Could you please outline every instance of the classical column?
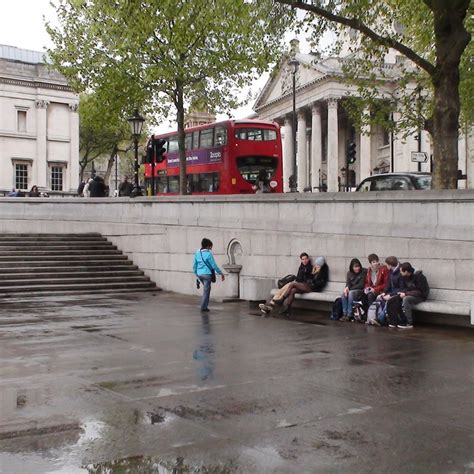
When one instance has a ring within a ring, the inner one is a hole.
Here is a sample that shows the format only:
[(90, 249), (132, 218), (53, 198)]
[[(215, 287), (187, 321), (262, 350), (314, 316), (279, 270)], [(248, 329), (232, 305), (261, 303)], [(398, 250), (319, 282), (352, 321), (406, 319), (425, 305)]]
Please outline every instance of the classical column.
[(50, 102), (46, 100), (36, 100), (37, 115), (36, 126), (36, 155), (35, 164), (37, 172), (36, 174), (37, 178), (37, 182), (31, 184), (36, 184), (37, 186), (47, 188), (48, 184), (47, 173), (48, 169), (47, 158), (47, 108)]
[(320, 182), (320, 172), (322, 165), (322, 137), (321, 114), (321, 110), (320, 105), (315, 103), (312, 107), (312, 125), (311, 156), (312, 166), (311, 187), (313, 192), (319, 190)]
[[(360, 159), (360, 175), (357, 181), (360, 182), (371, 174), (372, 167), (371, 158), (371, 136), (370, 134), (371, 130), (370, 125), (367, 124), (362, 126), (361, 130), (360, 139), (360, 144), (359, 151), (356, 157)], [(363, 113), (366, 118), (367, 118), (370, 112), (368, 109), (365, 109)]]
[(304, 188), (306, 188), (308, 184), (307, 175), (307, 171), (308, 167), (307, 162), (307, 146), (306, 139), (307, 141), (306, 126), (306, 119), (305, 112), (300, 110), (298, 113), (297, 140), (297, 165), (298, 187), (298, 192), (303, 192)]
[(289, 183), (289, 178), (292, 173), (293, 147), (293, 139), (292, 122), (290, 118), (285, 118), (284, 123), (284, 130), (283, 153), (283, 178), (284, 192), (290, 192)]
[(70, 156), (67, 173), (68, 177), (67, 183), (65, 183), (64, 191), (67, 185), (70, 191), (76, 191), (79, 183), (79, 128), (78, 103), (69, 104), (70, 114)]
[(338, 101), (334, 97), (327, 100), (328, 106), (328, 142), (327, 146), (328, 150), (327, 163), (327, 182), (328, 192), (335, 192), (339, 191), (338, 184), (339, 163), (338, 154)]

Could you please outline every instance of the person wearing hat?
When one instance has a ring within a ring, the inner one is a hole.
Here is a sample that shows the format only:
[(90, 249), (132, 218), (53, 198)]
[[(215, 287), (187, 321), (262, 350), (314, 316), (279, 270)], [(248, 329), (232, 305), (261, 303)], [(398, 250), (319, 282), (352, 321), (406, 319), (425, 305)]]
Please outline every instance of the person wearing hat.
[[(320, 256), (315, 259), (312, 272), (304, 282), (291, 282), (284, 297), (278, 304), (283, 304), (285, 299), (287, 304), (287, 308), (280, 313), (287, 317), (291, 317), (291, 308), (296, 294), (315, 292), (321, 292), (327, 283), (329, 276), (329, 268), (325, 261), (324, 257)], [(259, 305), (262, 312), (267, 313), (271, 311), (272, 307), (265, 305)]]
[(414, 306), (428, 298), (430, 290), (427, 280), (421, 271), (416, 271), (409, 262), (405, 262), (400, 265), (400, 273), (402, 277), (402, 288), (396, 295), (387, 301), (387, 311), (389, 323), (389, 327), (393, 328), (397, 327), (400, 329), (409, 329), (413, 328), (413, 320), (412, 311)]

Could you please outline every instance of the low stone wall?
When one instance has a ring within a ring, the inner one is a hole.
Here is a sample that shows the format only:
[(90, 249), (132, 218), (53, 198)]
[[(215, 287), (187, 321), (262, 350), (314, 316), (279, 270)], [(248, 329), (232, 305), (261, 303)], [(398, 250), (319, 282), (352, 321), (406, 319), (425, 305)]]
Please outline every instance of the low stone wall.
[[(313, 256), (324, 255), (330, 268), (330, 280), (343, 282), (351, 257), (359, 257), (365, 266), (368, 253), (376, 253), (383, 259), (389, 255), (395, 255), (403, 261), (408, 260), (418, 269), (423, 269), (433, 288), (473, 292), (474, 271), (473, 250), (474, 224), (474, 190), (434, 192), (338, 193), (234, 196), (200, 196), (143, 198), (69, 199), (0, 198), (0, 231), (4, 233), (56, 233), (99, 232), (111, 240), (128, 255), (163, 289), (197, 295), (192, 272), (192, 257), (203, 236), (213, 240), (216, 260), (221, 266), (229, 261), (227, 250), (230, 243), (237, 241), (233, 248), (238, 250), (235, 263), (242, 265), (241, 276), (271, 278), (293, 272), (297, 269), (299, 255), (303, 250)], [(229, 292), (229, 283), (213, 285), (213, 296), (225, 296)]]

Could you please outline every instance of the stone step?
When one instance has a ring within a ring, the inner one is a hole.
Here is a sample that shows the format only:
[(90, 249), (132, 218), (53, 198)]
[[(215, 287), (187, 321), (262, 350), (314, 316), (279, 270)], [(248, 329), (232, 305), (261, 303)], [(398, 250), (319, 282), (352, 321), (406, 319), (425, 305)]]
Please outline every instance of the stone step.
[(0, 242), (33, 242), (37, 241), (48, 242), (87, 242), (107, 242), (107, 239), (97, 234), (59, 234), (2, 234), (0, 237)]
[(63, 269), (70, 267), (71, 269), (75, 267), (99, 266), (101, 267), (110, 266), (117, 267), (117, 266), (129, 268), (130, 267), (134, 267), (133, 262), (127, 259), (126, 256), (120, 256), (120, 259), (92, 260), (88, 259), (70, 260), (52, 260), (45, 258), (42, 260), (30, 260), (25, 262), (20, 260), (6, 261), (0, 261), (0, 271), (4, 271), (9, 269), (28, 268), (59, 268)]
[(8, 272), (2, 271), (0, 274), (0, 282), (4, 280), (12, 280), (37, 279), (80, 278), (101, 277), (99, 278), (114, 277), (129, 277), (144, 276), (143, 271), (131, 269), (130, 270), (119, 267), (120, 269), (112, 271), (102, 271), (101, 269), (85, 271), (68, 271), (58, 272), (53, 270), (51, 271), (44, 271), (44, 268), (40, 267), (34, 272), (29, 271), (23, 267), (22, 272)]
[[(162, 289), (158, 287), (152, 288), (132, 288), (110, 289), (99, 289), (54, 291), (54, 296), (97, 295), (105, 295), (103, 296), (118, 294), (129, 293), (162, 291)], [(6, 294), (0, 294), (3, 303), (7, 302), (10, 304), (28, 300), (35, 300), (44, 297), (49, 297), (52, 292), (50, 291), (38, 291), (32, 294), (28, 291), (22, 292), (21, 291), (13, 294), (4, 293)]]
[[(12, 262), (47, 262), (62, 261), (66, 262), (71, 261), (90, 262), (94, 261), (89, 254), (75, 255), (68, 254), (56, 255), (47, 254), (49, 255), (0, 255), (0, 264), (4, 264)], [(96, 255), (102, 260), (113, 260), (111, 261), (127, 260), (127, 256), (118, 254), (105, 255), (103, 254)]]
[(122, 253), (120, 250), (107, 248), (94, 250), (84, 249), (79, 250), (69, 249), (58, 249), (52, 248), (48, 250), (33, 250), (29, 249), (17, 250), (6, 251), (0, 248), (0, 257), (5, 256), (31, 256), (54, 255), (81, 255), (85, 254), (90, 256), (99, 255), (121, 255)]
[(42, 243), (38, 242), (34, 244), (30, 243), (24, 246), (19, 244), (13, 245), (13, 244), (5, 245), (0, 243), (0, 253), (9, 252), (43, 252), (74, 251), (82, 251), (86, 252), (93, 251), (98, 251), (105, 250), (103, 251), (117, 250), (117, 247), (109, 243), (97, 243), (89, 245), (85, 245), (77, 243), (76, 244), (72, 243), (71, 244), (63, 243), (59, 245), (56, 243), (45, 245)]
[(111, 290), (134, 289), (140, 288), (143, 289), (157, 289), (155, 283), (148, 281), (142, 281), (136, 282), (99, 283), (86, 283), (46, 285), (32, 285), (28, 286), (6, 287), (0, 286), (0, 297), (10, 294), (25, 293), (36, 294), (41, 291), (45, 294), (54, 293), (60, 291), (84, 291), (88, 292), (91, 290)]
[[(104, 272), (109, 272), (113, 273), (120, 272), (126, 272), (139, 271), (138, 267), (128, 260), (123, 260), (115, 264), (106, 262), (96, 265), (97, 261), (89, 262), (54, 262), (54, 265), (44, 266), (40, 264), (37, 266), (32, 265), (34, 262), (29, 263), (28, 266), (10, 266), (0, 265), (0, 273), (10, 278), (12, 274), (19, 274), (24, 273), (35, 274), (48, 272), (54, 274), (58, 274), (55, 272), (70, 273), (95, 272), (102, 274)], [(84, 263), (84, 267), (80, 265)]]
[(113, 276), (105, 277), (88, 274), (86, 274), (81, 278), (74, 277), (66, 278), (36, 278), (18, 279), (4, 280), (0, 281), (0, 291), (8, 287), (35, 286), (39, 285), (46, 286), (69, 284), (95, 283), (99, 284), (104, 283), (150, 282), (150, 278), (144, 275), (130, 276)]

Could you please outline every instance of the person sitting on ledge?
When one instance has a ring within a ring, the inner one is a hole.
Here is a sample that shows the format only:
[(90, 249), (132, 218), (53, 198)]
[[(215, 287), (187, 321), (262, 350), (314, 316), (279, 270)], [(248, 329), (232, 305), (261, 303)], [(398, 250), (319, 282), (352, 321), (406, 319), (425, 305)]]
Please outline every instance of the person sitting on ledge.
[[(309, 255), (305, 252), (300, 253), (300, 265), (298, 269), (296, 277), (293, 274), (294, 281), (303, 283), (304, 282), (311, 278), (313, 267)], [(270, 312), (264, 308), (273, 309), (276, 304), (281, 304), (288, 292), (293, 281), (291, 281), (281, 287), (269, 301), (265, 304), (260, 304), (259, 306), (262, 312), (265, 313)]]
[(349, 270), (346, 279), (346, 284), (341, 297), (343, 317), (339, 321), (348, 321), (353, 318), (352, 312), (353, 302), (359, 300), (362, 298), (367, 271), (362, 265), (359, 259), (353, 258), (350, 263)]
[(430, 290), (427, 280), (421, 271), (416, 271), (408, 261), (400, 265), (400, 272), (402, 277), (401, 290), (398, 294), (387, 301), (387, 313), (390, 328), (409, 329), (413, 328), (413, 321), (412, 310), (414, 306), (424, 301), (428, 298)]
[[(329, 278), (329, 269), (324, 257), (320, 256), (315, 259), (315, 264), (309, 277), (305, 282), (299, 282), (295, 281), (288, 284), (289, 285), (286, 293), (284, 297), (278, 300), (274, 300), (274, 303), (282, 305), (286, 299), (287, 306), (286, 309), (281, 312), (287, 318), (291, 317), (291, 308), (296, 294), (300, 294), (314, 292), (319, 292), (323, 290), (327, 283)], [(266, 314), (271, 312), (274, 306), (262, 304), (259, 306), (262, 312)]]
[(370, 266), (367, 270), (363, 298), (364, 308), (366, 312), (368, 308), (385, 289), (389, 283), (389, 269), (385, 266), (381, 266), (379, 258), (376, 254), (369, 254), (368, 259)]

